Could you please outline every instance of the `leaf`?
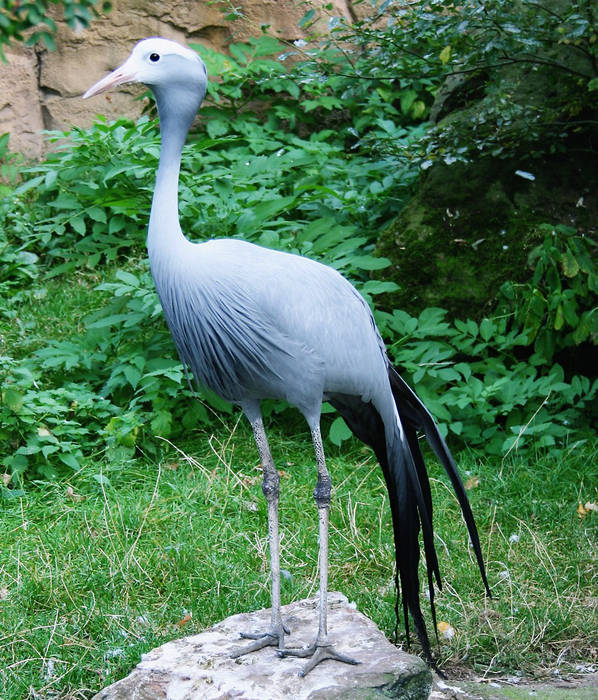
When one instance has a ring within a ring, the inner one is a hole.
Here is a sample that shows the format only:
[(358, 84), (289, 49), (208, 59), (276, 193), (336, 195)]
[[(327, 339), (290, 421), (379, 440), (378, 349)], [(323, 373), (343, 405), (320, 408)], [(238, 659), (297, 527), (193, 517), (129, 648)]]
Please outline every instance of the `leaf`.
[(101, 318), (91, 323), (87, 324), (87, 329), (98, 328), (104, 328), (110, 326), (119, 325), (125, 320), (129, 318), (129, 314), (113, 314), (115, 315), (108, 316), (104, 318)]
[(424, 101), (420, 100), (416, 100), (413, 104), (410, 111), (412, 118), (417, 120), (422, 118), (426, 111), (426, 105)]
[(400, 101), (401, 111), (404, 115), (408, 114), (412, 106), (418, 95), (418, 93), (414, 90), (406, 90), (401, 93)]
[(310, 9), (303, 15), (299, 22), (299, 27), (304, 27), (310, 23), (313, 19), (315, 15), (315, 9)]
[(120, 269), (115, 274), (116, 278), (128, 285), (134, 287), (138, 287), (140, 284), (138, 277), (131, 273), (121, 269)]
[(445, 639), (452, 639), (456, 635), (456, 631), (454, 627), (448, 623), (444, 621), (440, 621), (437, 626), (438, 631), (441, 637)]
[(343, 441), (351, 437), (351, 432), (342, 417), (338, 416), (333, 422), (330, 428), (329, 437), (332, 443), (338, 446), (340, 446)]
[(138, 369), (130, 365), (126, 365), (123, 369), (123, 373), (129, 383), (135, 390), (141, 377), (143, 373)]
[(561, 262), (563, 273), (567, 277), (571, 278), (575, 277), (578, 273), (580, 269), (579, 263), (572, 253), (568, 250), (562, 254)]
[(106, 223), (107, 221), (106, 213), (104, 209), (98, 206), (93, 206), (88, 209), (87, 213), (90, 218), (95, 221), (102, 223)]
[(108, 477), (100, 473), (92, 475), (92, 478), (100, 484), (104, 486), (111, 486), (111, 483)]
[(84, 218), (82, 216), (78, 216), (73, 218), (70, 222), (72, 227), (78, 234), (83, 235), (86, 233), (86, 227)]
[(175, 623), (177, 627), (182, 627), (189, 623), (191, 621), (192, 617), (192, 613), (190, 612), (186, 614), (185, 613), (184, 617)]
[(466, 490), (471, 490), (476, 487), (479, 486), (480, 480), (481, 479), (477, 476), (472, 476), (467, 479), (467, 480), (464, 485)]
[(80, 464), (76, 457), (71, 453), (63, 453), (58, 455), (59, 459), (67, 466), (74, 470), (78, 470), (80, 468)]
[(8, 408), (15, 413), (18, 413), (22, 407), (24, 402), (24, 397), (18, 390), (8, 387), (3, 390), (1, 395), (3, 403), (5, 403)]
[(356, 255), (350, 257), (350, 264), (354, 267), (358, 269), (373, 271), (385, 268), (390, 265), (390, 261), (386, 258), (369, 255)]
[(480, 334), (485, 341), (490, 340), (496, 331), (496, 327), (494, 323), (486, 318), (481, 321), (480, 326)]
[(377, 294), (388, 293), (396, 291), (400, 289), (399, 285), (394, 282), (389, 281), (375, 280), (369, 280), (363, 285), (362, 290), (366, 293), (374, 295)]
[(442, 64), (445, 65), (450, 61), (451, 56), (452, 52), (452, 48), (451, 45), (446, 45), (442, 50), (439, 55), (439, 58)]

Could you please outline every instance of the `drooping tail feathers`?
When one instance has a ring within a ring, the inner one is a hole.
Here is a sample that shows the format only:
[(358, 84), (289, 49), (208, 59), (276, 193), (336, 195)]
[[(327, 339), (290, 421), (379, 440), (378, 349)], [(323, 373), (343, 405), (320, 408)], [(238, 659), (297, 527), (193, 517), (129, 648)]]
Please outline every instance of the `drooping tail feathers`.
[[(407, 644), (410, 640), (408, 611), (411, 617), (427, 660), (435, 666), (419, 600), (419, 534), (421, 529), (426, 563), (430, 605), (435, 630), (436, 618), (434, 599), (434, 583), (441, 589), (440, 572), (435, 548), (432, 517), (433, 512), (430, 485), (417, 434), (421, 431), (449, 476), (459, 502), (487, 594), (490, 595), (477, 529), (464, 487), (450, 452), (432, 417), (422, 402), (394, 369), (389, 365), (389, 380), (395, 403), (403, 430), (403, 440), (397, 429), (396, 438), (389, 443), (382, 419), (374, 407), (354, 397), (336, 395), (328, 398), (358, 438), (372, 447), (382, 468), (389, 496), (394, 534), (396, 565), (395, 583), (401, 596)], [(397, 602), (397, 625), (399, 619)]]

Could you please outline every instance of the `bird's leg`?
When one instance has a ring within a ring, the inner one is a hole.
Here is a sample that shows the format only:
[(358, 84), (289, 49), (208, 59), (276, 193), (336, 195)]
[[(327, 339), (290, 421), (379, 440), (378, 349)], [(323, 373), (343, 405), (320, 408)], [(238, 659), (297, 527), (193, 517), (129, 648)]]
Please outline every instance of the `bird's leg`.
[(261, 633), (241, 633), (242, 638), (255, 640), (252, 644), (236, 650), (231, 653), (233, 659), (268, 646), (277, 646), (278, 650), (284, 650), (284, 635), (290, 633), (289, 629), (283, 624), (281, 616), (279, 541), (278, 514), (279, 488), (279, 476), (275, 468), (261, 416), (251, 421), (255, 440), (259, 451), (263, 474), (262, 490), (266, 498), (268, 507), (268, 522), (271, 580), (271, 626), (268, 631)]
[(303, 649), (287, 649), (279, 652), (280, 656), (312, 657), (300, 672), (299, 676), (305, 676), (318, 664), (326, 659), (330, 659), (351, 664), (360, 663), (355, 660), (337, 652), (328, 640), (327, 619), (328, 565), (328, 529), (331, 488), (331, 479), (326, 466), (320, 430), (318, 425), (312, 432), (312, 437), (318, 468), (318, 477), (316, 486), (314, 490), (314, 498), (318, 507), (319, 529), (319, 571), (320, 581), (319, 604), (319, 624), (317, 638), (311, 646)]

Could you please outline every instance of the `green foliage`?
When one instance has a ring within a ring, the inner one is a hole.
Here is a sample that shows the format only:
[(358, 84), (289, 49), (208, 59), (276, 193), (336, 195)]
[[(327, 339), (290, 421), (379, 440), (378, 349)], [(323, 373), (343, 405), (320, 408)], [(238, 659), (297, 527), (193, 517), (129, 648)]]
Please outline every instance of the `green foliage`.
[[(157, 125), (144, 116), (136, 125), (123, 119), (50, 137), (68, 140), (41, 163), (22, 172), (22, 182), (0, 202), (1, 317), (10, 325), (24, 314), (36, 315), (35, 296), (22, 292), (40, 278), (63, 277), (66, 284), (79, 269), (102, 271), (109, 262), (113, 271), (95, 290), (93, 309), (88, 311), (82, 298), (77, 311), (82, 318), (75, 333), (38, 342), (20, 357), (11, 349), (1, 377), (0, 423), (9, 449), (2, 461), (16, 483), (23, 477), (54, 478), (104, 450), (117, 459), (160, 450), (154, 436), (177, 439), (212, 419), (213, 409), (231, 410), (211, 395), (196, 401), (171, 343), (146, 264), (140, 263), (160, 142)], [(365, 86), (341, 68), (343, 57), (330, 45), (319, 53), (311, 48), (289, 68), (265, 55), (281, 47), (263, 36), (245, 45), (233, 45), (230, 58), (202, 50), (203, 57), (223, 81), (211, 83), (209, 104), (201, 111), (203, 118), (184, 151), (180, 188), (181, 225), (191, 238), (236, 237), (323, 260), (351, 278), (369, 302), (396, 286), (374, 278), (389, 262), (372, 254), (380, 226), (401, 211), (418, 171), (396, 148), (371, 151), (370, 144), (387, 140), (408, 150), (426, 129), (412, 109), (417, 99), (430, 101), (432, 78), (391, 80), (383, 76)], [(393, 356), (453, 439), (494, 454), (541, 445), (561, 445), (585, 435), (597, 386), (584, 376), (570, 376), (539, 351), (548, 325), (555, 350), (595, 339), (595, 272), (591, 262), (593, 243), (561, 228), (558, 234), (531, 255), (536, 268), (529, 285), (505, 287), (503, 307), (479, 325), (471, 321), (446, 323), (443, 310), (430, 309), (415, 319), (399, 311), (377, 314)], [(339, 418), (331, 423), (330, 440), (339, 446), (348, 437), (347, 428)], [(349, 61), (363, 71), (381, 55), (364, 50)], [(535, 301), (539, 294), (545, 300), (541, 314)], [(574, 315), (584, 321), (573, 329)]]
[[(15, 2), (15, 0), (0, 0), (0, 58), (5, 59), (1, 47), (15, 41), (23, 42), (27, 45), (34, 45), (41, 41), (49, 49), (55, 49), (55, 43), (54, 38), (58, 28), (49, 13), (52, 7), (57, 5), (62, 6), (64, 19), (71, 29), (77, 29), (88, 26), (94, 17), (98, 15), (96, 7), (98, 0), (29, 0), (25, 2)], [(101, 8), (104, 12), (110, 10), (110, 2), (104, 1)]]
[[(12, 232), (33, 251), (42, 256), (54, 275), (63, 273), (83, 265), (93, 269), (100, 261), (110, 262), (142, 245), (151, 199), (151, 189), (159, 147), (159, 136), (156, 126), (145, 117), (137, 125), (122, 119), (110, 125), (100, 121), (87, 131), (75, 129), (68, 135), (69, 142), (48, 155), (45, 161), (26, 169), (22, 174), (25, 180), (15, 191), (13, 196), (0, 204), (0, 220), (2, 227)], [(52, 140), (64, 139), (65, 134), (53, 132), (50, 136)]]
[(590, 435), (588, 424), (598, 393), (598, 381), (579, 375), (566, 378), (562, 366), (555, 364), (544, 370), (536, 359), (527, 362), (518, 358), (533, 342), (528, 333), (506, 316), (485, 319), (479, 324), (472, 320), (448, 323), (445, 310), (430, 308), (425, 310), (416, 318), (396, 309), (392, 315), (380, 314), (380, 322), (388, 327), (398, 339), (390, 348), (395, 363), (410, 376), (415, 389), (434, 416), (440, 421), (443, 432), (452, 434), (452, 441), (461, 441), (469, 447), (490, 454), (501, 455), (513, 450), (523, 451), (532, 446), (565, 446), (576, 436)]
[[(88, 453), (102, 443), (100, 437), (106, 420), (117, 412), (116, 407), (87, 388), (70, 382), (58, 387), (44, 388), (40, 374), (29, 369), (27, 364), (19, 363), (9, 357), (3, 357), (0, 375), (0, 438), (4, 444), (12, 447), (11, 453), (3, 455), (1, 463), (12, 476), (13, 485), (19, 484), (23, 475), (52, 479), (66, 468), (70, 471), (76, 471), (82, 466), (83, 446)], [(10, 490), (6, 495), (19, 495)]]
[(579, 235), (576, 230), (562, 225), (553, 226), (545, 225), (543, 229), (546, 233), (543, 243), (535, 248), (529, 256), (529, 263), (533, 271), (532, 279), (525, 284), (506, 283), (501, 290), (507, 304), (515, 308), (516, 318), (533, 343), (537, 361), (550, 364), (555, 354), (587, 342), (598, 346), (598, 271), (594, 262), (598, 245), (591, 237)]
[[(347, 25), (345, 18), (330, 16), (328, 20), (329, 32), (321, 41), (336, 48), (337, 63), (314, 53), (315, 60), (324, 75), (350, 71), (354, 82), (372, 83), (372, 90), (381, 78), (394, 84), (409, 83), (400, 101), (425, 116), (430, 113), (431, 97), (438, 96), (433, 115), (435, 119), (456, 108), (473, 104), (467, 119), (446, 119), (430, 130), (413, 155), (427, 168), (438, 158), (449, 164), (458, 160), (466, 161), (484, 155), (504, 157), (550, 153), (559, 148), (566, 138), (591, 130), (598, 103), (598, 18), (593, 0), (573, 2), (540, 0), (521, 0), (515, 3), (504, 0), (432, 0), (423, 4), (386, 0), (373, 3), (372, 15)], [(393, 150), (392, 139), (380, 139), (368, 137), (373, 146)], [(305, 16), (308, 25), (315, 20), (316, 8), (311, 8)], [(537, 101), (549, 90), (551, 95), (550, 103)], [(448, 77), (442, 92), (437, 92), (438, 86)], [(332, 12), (332, 6), (325, 6), (321, 14)], [(345, 57), (343, 68), (339, 69), (340, 57)]]
[(443, 430), (453, 434), (453, 438), (489, 454), (503, 454), (515, 449), (524, 450), (531, 445), (552, 447), (566, 444), (575, 436), (590, 435), (590, 426), (597, 417), (598, 381), (575, 369), (566, 371), (554, 360), (555, 356), (575, 348), (598, 345), (598, 279), (593, 261), (596, 242), (568, 227), (545, 225), (545, 240), (530, 252), (531, 280), (525, 284), (505, 283), (495, 317), (484, 318), (479, 324), (472, 320), (447, 322), (445, 310), (428, 308), (416, 318), (396, 309), (392, 315), (380, 314), (380, 322), (396, 340), (391, 348), (396, 363), (408, 372), (415, 388), (431, 411), (443, 424)]
[[(350, 56), (329, 41), (322, 46), (311, 47), (303, 40), (296, 41), (291, 49), (266, 34), (247, 43), (229, 45), (231, 56), (223, 56), (198, 44), (194, 46), (206, 64), (209, 75), (218, 76), (219, 80), (211, 82), (208, 87), (208, 105), (211, 101), (216, 109), (204, 106), (201, 113), (220, 118), (225, 115), (235, 118), (240, 110), (266, 110), (281, 120), (286, 128), (303, 135), (332, 127), (353, 150), (368, 145), (363, 139), (398, 139), (404, 148), (407, 144), (408, 130), (427, 116), (435, 84), (432, 80), (409, 77), (401, 79), (391, 75), (376, 76), (376, 69), (372, 70), (372, 57), (365, 52)], [(393, 155), (397, 161), (405, 160), (402, 151), (395, 147)], [(270, 57), (277, 54), (277, 61)]]

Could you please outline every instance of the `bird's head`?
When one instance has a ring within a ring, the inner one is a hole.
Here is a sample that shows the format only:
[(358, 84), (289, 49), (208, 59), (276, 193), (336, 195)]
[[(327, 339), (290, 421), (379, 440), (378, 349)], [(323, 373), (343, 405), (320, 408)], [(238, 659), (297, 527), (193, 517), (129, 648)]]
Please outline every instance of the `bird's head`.
[(111, 73), (96, 83), (85, 92), (82, 98), (89, 98), (126, 83), (137, 82), (147, 85), (158, 97), (160, 93), (184, 92), (197, 98), (197, 108), (201, 102), (205, 93), (207, 82), (207, 73), (203, 61), (194, 51), (174, 41), (159, 37), (151, 37), (138, 42), (125, 62)]

